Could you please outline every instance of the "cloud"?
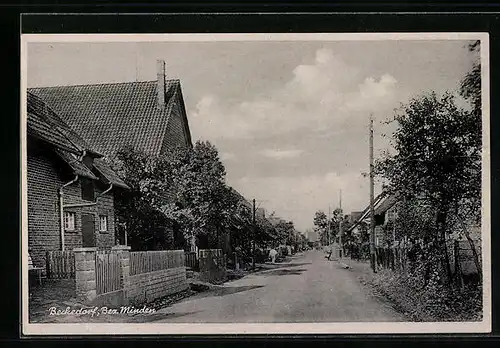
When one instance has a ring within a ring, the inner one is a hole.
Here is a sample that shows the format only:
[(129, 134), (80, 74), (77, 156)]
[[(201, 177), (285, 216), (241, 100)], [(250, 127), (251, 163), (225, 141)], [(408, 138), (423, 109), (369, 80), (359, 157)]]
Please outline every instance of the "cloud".
[(399, 88), (397, 80), (389, 74), (378, 76), (362, 76), (359, 70), (343, 61), (329, 49), (318, 49), (313, 63), (297, 65), (292, 72), (292, 78), (284, 82), (282, 86), (260, 96), (247, 100), (232, 101), (222, 100), (216, 96), (207, 94), (199, 100), (194, 110), (190, 110), (190, 123), (194, 137), (202, 135), (212, 139), (243, 139), (268, 137), (300, 130), (318, 131), (327, 128), (338, 128), (355, 125), (366, 120), (369, 112), (380, 113), (385, 118), (388, 111), (394, 107)]
[(297, 149), (290, 150), (270, 149), (265, 149), (260, 153), (266, 157), (276, 159), (285, 159), (294, 158), (299, 156), (305, 151), (301, 150), (295, 150)]
[[(312, 62), (298, 65), (286, 72), (279, 72), (268, 79), (279, 79), (290, 74), (279, 87), (268, 91), (263, 90), (259, 96), (249, 97), (242, 96), (240, 100), (228, 100), (214, 94), (206, 94), (189, 113), (190, 125), (194, 138), (202, 136), (214, 142), (221, 151), (237, 154), (227, 166), (231, 185), (245, 196), (265, 200), (264, 207), (269, 211), (275, 211), (284, 218), (293, 220), (299, 229), (304, 230), (311, 227), (314, 214), (319, 208), (327, 212), (329, 205), (333, 209), (338, 206), (340, 189), (343, 193), (343, 207), (346, 212), (362, 210), (367, 203), (369, 191), (368, 180), (361, 175), (361, 171), (366, 170), (356, 159), (367, 157), (367, 130), (369, 114), (373, 112), (376, 121), (387, 118), (402, 97), (401, 87), (391, 74), (384, 74), (369, 76), (341, 59), (328, 49), (318, 49)], [(377, 138), (376, 143), (379, 147), (383, 143)], [(377, 135), (383, 131), (377, 126)], [(300, 156), (307, 152), (309, 156)]]

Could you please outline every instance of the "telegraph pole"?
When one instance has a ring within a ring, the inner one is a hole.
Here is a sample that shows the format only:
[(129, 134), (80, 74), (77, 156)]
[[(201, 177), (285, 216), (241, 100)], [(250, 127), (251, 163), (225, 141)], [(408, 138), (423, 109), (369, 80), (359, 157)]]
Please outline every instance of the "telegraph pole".
[(370, 259), (371, 267), (374, 273), (377, 273), (376, 266), (375, 238), (375, 224), (374, 201), (374, 166), (373, 143), (373, 116), (374, 115), (370, 114), (369, 140), (369, 145), (370, 173), (370, 236)]
[(252, 268), (255, 269), (255, 243), (256, 225), (256, 201), (257, 200), (253, 199), (252, 220)]
[(343, 244), (342, 239), (343, 235), (342, 224), (342, 219), (343, 215), (342, 208), (342, 190), (340, 190), (339, 203), (340, 212), (339, 221), (339, 245), (340, 257), (342, 260), (343, 254)]
[(328, 212), (327, 228), (327, 232), (328, 244), (331, 248), (331, 208), (329, 205)]

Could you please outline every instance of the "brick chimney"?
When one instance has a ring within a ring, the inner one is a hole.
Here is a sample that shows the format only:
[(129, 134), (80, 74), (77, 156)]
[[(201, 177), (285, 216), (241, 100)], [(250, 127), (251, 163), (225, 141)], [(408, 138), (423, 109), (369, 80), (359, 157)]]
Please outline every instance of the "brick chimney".
[(165, 107), (165, 61), (163, 60), (158, 59), (157, 62), (157, 104), (160, 109), (164, 109)]

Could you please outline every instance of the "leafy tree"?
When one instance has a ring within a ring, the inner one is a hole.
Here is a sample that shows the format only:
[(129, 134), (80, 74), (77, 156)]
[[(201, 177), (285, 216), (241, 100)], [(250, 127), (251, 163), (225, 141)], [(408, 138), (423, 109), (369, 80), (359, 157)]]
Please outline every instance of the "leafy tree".
[(161, 205), (168, 190), (169, 176), (168, 162), (153, 157), (129, 147), (119, 150), (111, 165), (117, 173), (129, 186), (131, 190), (124, 190), (117, 193), (115, 199), (116, 218), (118, 222), (126, 225), (129, 245), (135, 250), (150, 250), (159, 248), (163, 249), (172, 247), (172, 224), (160, 210)]
[(386, 154), (382, 159), (377, 161), (377, 170), (388, 180), (391, 190), (398, 193), (407, 200), (417, 199), (432, 207), (437, 212), (435, 221), (436, 227), (432, 232), (450, 282), (451, 284), (451, 272), (445, 242), (450, 211), (458, 204), (476, 200), (480, 195), (481, 134), (480, 129), (481, 125), (474, 114), (457, 107), (453, 96), (448, 93), (439, 98), (433, 91), (412, 99), (397, 112), (393, 120), (398, 126), (392, 135), (392, 143), (396, 154)]
[(251, 259), (252, 243), (252, 216), (251, 207), (243, 202), (240, 201), (235, 207), (232, 223), (229, 229), (230, 246), (231, 252), (236, 253), (238, 259), (248, 261)]
[(480, 53), (480, 41), (476, 41), (469, 45), (469, 51), (474, 54), (476, 59), (473, 64), (472, 68), (465, 76), (462, 80), (460, 84), (460, 92), (461, 96), (470, 101), (473, 111), (473, 115), (477, 118), (481, 119), (481, 65), (479, 53)]
[(276, 241), (277, 243), (290, 245), (293, 241), (293, 234), (295, 231), (294, 225), (292, 221), (289, 221), (281, 220), (275, 227), (276, 232), (277, 236)]
[[(320, 237), (320, 240), (323, 245), (328, 245), (330, 238), (333, 242), (339, 235), (339, 222), (345, 220), (345, 218), (342, 214), (342, 211), (338, 208), (332, 212), (330, 219), (330, 224), (328, 221), (328, 217), (324, 212), (320, 210), (316, 212), (313, 221), (314, 227), (314, 231), (318, 233)], [(330, 228), (330, 232), (328, 234), (328, 228)]]
[(322, 210), (316, 212), (313, 221), (314, 227), (314, 231), (319, 234), (320, 239), (320, 243), (323, 245), (327, 245), (329, 241), (328, 228), (328, 219), (326, 215)]
[(256, 218), (256, 244), (262, 247), (264, 247), (273, 242), (277, 239), (277, 233), (276, 228), (272, 225), (268, 219), (260, 217)]
[(165, 204), (162, 209), (167, 216), (182, 226), (186, 238), (196, 237), (202, 248), (221, 247), (221, 238), (225, 237), (225, 233), (230, 227), (230, 218), (236, 209), (237, 201), (230, 189), (225, 183), (225, 169), (219, 158), (217, 149), (209, 142), (197, 141), (192, 149), (179, 150), (174, 154), (171, 164), (172, 179), (175, 190), (175, 196), (174, 203)]

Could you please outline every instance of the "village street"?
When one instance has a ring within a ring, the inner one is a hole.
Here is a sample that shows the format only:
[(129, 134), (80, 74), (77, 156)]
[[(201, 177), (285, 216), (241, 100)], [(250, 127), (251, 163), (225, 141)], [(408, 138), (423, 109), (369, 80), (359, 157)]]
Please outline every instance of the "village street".
[(487, 256), (490, 251), (483, 196), (483, 162), (490, 149), (484, 141), (482, 43), (487, 38), (367, 40), (281, 38), (266, 34), (255, 40), (162, 40), (127, 42), (30, 42), (29, 77), (25, 98), (24, 172), (23, 205), (23, 316), (30, 323), (167, 323), (220, 323), (481, 322), (487, 324)]
[(326, 260), (322, 251), (308, 251), (281, 267), (252, 274), (238, 280), (226, 283), (224, 287), (192, 297), (156, 312), (154, 316), (155, 322), (199, 323), (236, 322), (304, 322), (401, 321), (405, 319), (382, 299), (376, 296), (356, 279), (356, 273), (342, 268), (338, 262)]

